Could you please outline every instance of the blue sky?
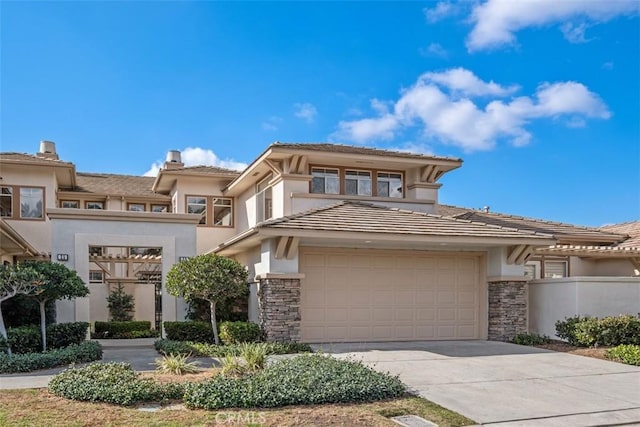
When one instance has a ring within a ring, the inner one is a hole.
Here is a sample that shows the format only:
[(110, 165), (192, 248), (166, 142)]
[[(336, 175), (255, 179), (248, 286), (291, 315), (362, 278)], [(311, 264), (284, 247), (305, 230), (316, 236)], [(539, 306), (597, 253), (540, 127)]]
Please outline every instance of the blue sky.
[(591, 0), (510, 2), (493, 0), (474, 2), (224, 2), (0, 2), (1, 70), (1, 151), (36, 153), (40, 139), (55, 140), (61, 158), (75, 162), (79, 171), (142, 174), (152, 171), (170, 149), (180, 149), (187, 164), (213, 164), (235, 167), (251, 161), (272, 142), (333, 142), (462, 157), (463, 167), (443, 177), (440, 202), (475, 208), (487, 205), (496, 211), (593, 226), (640, 219), (640, 3), (634, 0), (600, 2)]

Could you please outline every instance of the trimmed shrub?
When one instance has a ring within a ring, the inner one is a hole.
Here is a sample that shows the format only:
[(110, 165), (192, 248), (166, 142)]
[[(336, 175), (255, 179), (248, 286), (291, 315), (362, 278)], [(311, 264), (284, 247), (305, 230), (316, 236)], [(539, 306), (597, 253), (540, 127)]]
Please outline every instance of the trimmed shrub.
[(13, 353), (16, 354), (37, 353), (42, 351), (41, 333), (38, 327), (32, 326), (23, 326), (21, 327), (11, 328), (7, 329), (8, 343)]
[(7, 341), (4, 337), (0, 335), (0, 354), (3, 353), (7, 353), (8, 346), (8, 342)]
[(168, 340), (200, 342), (205, 343), (214, 343), (214, 338), (213, 331), (210, 323), (199, 321), (172, 322), (166, 321), (163, 323)]
[[(212, 357), (241, 356), (242, 350), (241, 345), (218, 345), (202, 343), (168, 340), (161, 339), (155, 341), (154, 346), (157, 351), (162, 354), (181, 354), (202, 357)], [(252, 344), (256, 346), (263, 347), (268, 355), (303, 353), (311, 353), (312, 349), (308, 344), (302, 343), (288, 343), (272, 342), (264, 343), (265, 342)]]
[(106, 339), (110, 338), (115, 339), (123, 339), (149, 337), (157, 336), (155, 331), (151, 331), (151, 321), (111, 321), (107, 322), (99, 321), (95, 321), (94, 328), (95, 331), (93, 335), (94, 338)]
[(640, 366), (640, 345), (620, 345), (610, 349), (606, 353), (607, 358), (627, 364), (632, 365)]
[(640, 317), (628, 315), (611, 316), (600, 319), (596, 317), (584, 317), (578, 316), (567, 318), (563, 321), (556, 322), (556, 333), (559, 337), (568, 341), (571, 345), (588, 347), (595, 346), (613, 346), (625, 344), (629, 344), (640, 345)]
[(235, 344), (260, 341), (261, 335), (261, 331), (259, 325), (253, 322), (247, 322), (238, 321), (234, 322), (224, 322), (219, 325), (220, 333), (220, 340), (225, 344)]
[(47, 369), (74, 363), (83, 363), (98, 360), (102, 358), (102, 348), (98, 342), (92, 341), (86, 341), (77, 345), (73, 344), (65, 348), (52, 350), (45, 353), (38, 353), (16, 354), (10, 356), (0, 352), (0, 373), (11, 373), (28, 372), (41, 369)]
[(261, 371), (245, 376), (236, 378), (219, 375), (206, 382), (185, 384), (184, 404), (190, 408), (214, 409), (229, 408), (277, 407), (291, 405), (334, 403), (365, 402), (397, 397), (405, 394), (405, 387), (397, 377), (377, 372), (359, 362), (336, 359), (332, 357), (319, 355), (305, 355), (279, 361)]
[(47, 337), (47, 345), (50, 349), (66, 347), (73, 344), (79, 344), (85, 341), (89, 326), (89, 322), (71, 322), (67, 323), (53, 324), (48, 326), (46, 335)]
[(139, 402), (152, 401), (162, 401), (182, 398), (183, 392), (183, 385), (174, 383), (160, 384), (150, 379), (141, 379), (128, 363), (110, 363), (94, 363), (83, 368), (71, 368), (53, 377), (49, 384), (49, 391), (56, 395), (73, 400), (97, 402), (103, 402), (121, 405), (132, 405)]
[(542, 336), (534, 333), (524, 333), (522, 334), (518, 334), (511, 340), (511, 344), (512, 343), (520, 345), (533, 346), (545, 344), (549, 343), (551, 341), (549, 337), (545, 335)]

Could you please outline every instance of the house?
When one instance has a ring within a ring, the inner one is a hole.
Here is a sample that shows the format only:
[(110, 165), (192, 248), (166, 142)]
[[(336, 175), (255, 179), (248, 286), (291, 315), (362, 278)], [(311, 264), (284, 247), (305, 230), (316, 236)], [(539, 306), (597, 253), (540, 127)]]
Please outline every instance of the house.
[[(170, 267), (184, 257), (211, 252), (235, 258), (248, 267), (251, 280), (250, 319), (260, 323), (268, 339), (312, 342), (476, 339), (506, 340), (526, 330), (544, 331), (562, 310), (548, 312), (556, 290), (589, 284), (597, 295), (616, 285), (621, 303), (603, 310), (627, 312), (640, 303), (640, 248), (628, 230), (620, 228), (590, 228), (439, 204), (440, 178), (462, 166), (461, 159), (324, 143), (272, 143), (242, 172), (207, 166), (185, 167), (178, 151), (171, 151), (156, 178), (77, 172), (73, 163), (59, 160), (54, 143), (43, 140), (38, 154), (1, 153), (0, 254), (6, 263), (32, 258), (50, 259), (76, 269), (90, 286), (91, 296), (73, 301), (58, 301), (57, 320), (107, 320), (105, 300), (111, 286), (121, 282), (136, 298), (136, 318), (160, 321), (184, 318), (185, 302), (167, 294), (162, 281)], [(573, 312), (579, 307), (566, 304), (562, 308)]]

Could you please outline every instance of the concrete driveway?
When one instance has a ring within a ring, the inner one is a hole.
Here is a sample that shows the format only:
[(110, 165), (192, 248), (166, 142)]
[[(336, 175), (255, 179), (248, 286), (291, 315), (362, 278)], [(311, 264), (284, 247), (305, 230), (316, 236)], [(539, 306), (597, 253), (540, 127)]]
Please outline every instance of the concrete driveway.
[(602, 360), (504, 343), (485, 341), (448, 341), (444, 342), (372, 343), (362, 344), (351, 343), (319, 345), (315, 347), (338, 357), (350, 357), (360, 360), (376, 369), (397, 375), (416, 394), (466, 416), (482, 424), (524, 426), (569, 426), (640, 425), (640, 368)]

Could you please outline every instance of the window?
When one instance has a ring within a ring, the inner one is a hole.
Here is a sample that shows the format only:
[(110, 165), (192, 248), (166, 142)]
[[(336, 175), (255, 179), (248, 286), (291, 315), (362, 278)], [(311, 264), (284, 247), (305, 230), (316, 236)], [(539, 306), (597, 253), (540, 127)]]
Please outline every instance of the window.
[(384, 197), (402, 198), (403, 190), (402, 173), (377, 172), (377, 196)]
[(64, 208), (69, 208), (78, 209), (80, 208), (80, 204), (79, 201), (76, 201), (64, 200), (60, 202), (61, 207)]
[(336, 169), (316, 168), (312, 168), (312, 182), (311, 191), (312, 193), (327, 194), (340, 194), (340, 188), (339, 171)]
[(355, 195), (370, 196), (372, 192), (371, 172), (367, 171), (355, 171), (347, 170), (345, 174), (345, 193), (349, 195)]
[(567, 261), (545, 261), (544, 266), (545, 274), (545, 278), (558, 278), (567, 277)]
[(146, 208), (145, 204), (135, 203), (129, 203), (128, 206), (128, 210), (131, 211), (139, 212), (143, 212), (147, 209)]
[(90, 202), (86, 202), (85, 204), (85, 208), (87, 209), (98, 210), (103, 210), (104, 208), (104, 203), (100, 201), (94, 201)]
[(194, 196), (187, 196), (187, 213), (192, 214), (197, 214), (201, 215), (201, 218), (199, 224), (207, 224), (206, 217), (206, 211), (207, 201), (206, 197)]
[(534, 264), (525, 264), (524, 267), (524, 275), (526, 279), (530, 280), (534, 280), (536, 277), (536, 267), (538, 267)]
[(0, 217), (12, 217), (13, 195), (13, 188), (11, 187), (2, 186), (0, 189)]
[(93, 270), (89, 272), (89, 283), (104, 283), (104, 275), (103, 271), (99, 270)]
[(168, 212), (169, 210), (169, 205), (160, 204), (152, 204), (151, 207), (151, 212), (161, 213), (162, 212)]
[(43, 205), (44, 200), (43, 196), (44, 192), (42, 188), (36, 188), (22, 187), (20, 190), (20, 218), (35, 218), (40, 219), (44, 218)]
[(233, 225), (232, 216), (232, 199), (226, 198), (213, 198), (213, 222), (214, 226), (219, 226), (230, 227)]

